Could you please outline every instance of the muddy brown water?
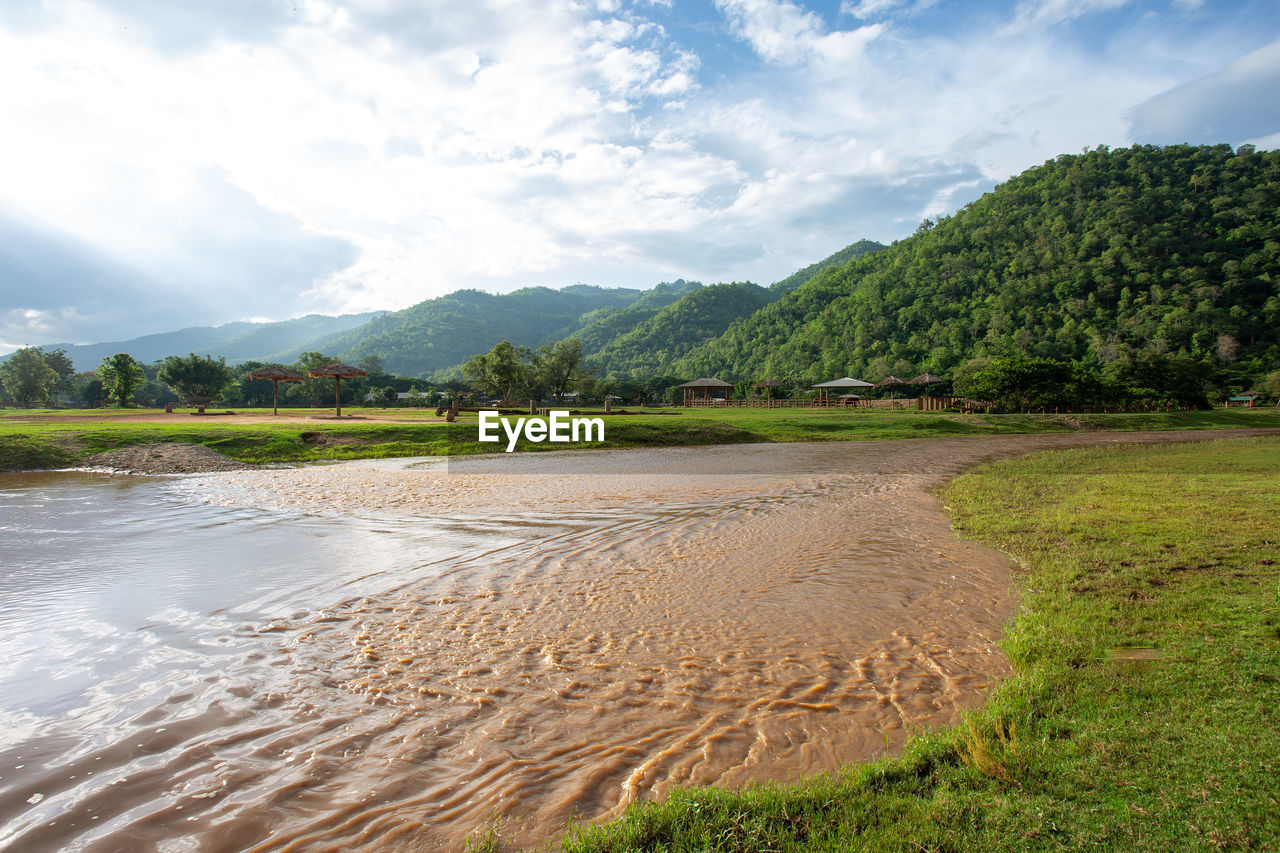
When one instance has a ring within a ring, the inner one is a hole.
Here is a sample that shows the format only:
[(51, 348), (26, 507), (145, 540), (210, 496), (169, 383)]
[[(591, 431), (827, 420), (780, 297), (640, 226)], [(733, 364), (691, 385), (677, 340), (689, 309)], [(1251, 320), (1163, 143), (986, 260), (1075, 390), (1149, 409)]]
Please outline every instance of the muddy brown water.
[(1034, 450), (1104, 443), (1219, 438), (1222, 433), (1062, 435), (520, 455), (408, 467), (402, 460), (130, 481), (90, 474), (5, 475), (0, 481), (0, 655), (0, 848), (8, 850), (457, 850), (465, 834), (498, 819), (506, 837), (522, 845), (552, 839), (570, 817), (596, 819), (687, 782), (726, 785), (802, 777), (894, 750), (910, 730), (952, 721), (1008, 670), (996, 641), (1012, 609), (1007, 561), (994, 551), (956, 540), (932, 489), (980, 462)]

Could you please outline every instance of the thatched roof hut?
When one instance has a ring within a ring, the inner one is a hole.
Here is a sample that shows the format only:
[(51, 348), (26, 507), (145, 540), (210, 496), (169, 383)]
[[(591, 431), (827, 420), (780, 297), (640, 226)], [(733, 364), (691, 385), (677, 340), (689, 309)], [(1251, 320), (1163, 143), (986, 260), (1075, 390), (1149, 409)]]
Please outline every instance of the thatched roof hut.
[(891, 375), (881, 380), (880, 382), (876, 383), (874, 387), (879, 388), (888, 387), (891, 391), (891, 400), (895, 395), (894, 389), (899, 386), (908, 384), (907, 382)]
[(305, 381), (306, 376), (279, 365), (269, 365), (248, 374), (246, 378), (250, 380), (269, 380), (273, 382), (273, 414), (278, 415), (278, 386), (280, 381)]
[(772, 399), (776, 390), (785, 387), (785, 383), (775, 379), (767, 378), (754, 383), (753, 389), (757, 389), (757, 393), (762, 394), (765, 398)]
[(726, 400), (732, 400), (733, 384), (713, 377), (704, 377), (677, 386), (684, 389), (684, 406), (691, 406), (697, 405), (700, 399), (704, 405), (709, 405), (715, 391), (724, 391)]
[(368, 371), (338, 362), (330, 364), (308, 370), (308, 375), (314, 378), (333, 377), (335, 381), (335, 404), (336, 416), (341, 417), (340, 388), (342, 379), (368, 375)]

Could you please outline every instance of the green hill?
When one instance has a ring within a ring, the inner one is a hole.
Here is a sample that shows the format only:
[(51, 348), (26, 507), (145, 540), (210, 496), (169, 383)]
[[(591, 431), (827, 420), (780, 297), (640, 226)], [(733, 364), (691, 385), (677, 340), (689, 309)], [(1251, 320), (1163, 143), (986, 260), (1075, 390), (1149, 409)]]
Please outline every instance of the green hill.
[(96, 369), (103, 359), (119, 352), (127, 352), (141, 362), (150, 363), (171, 355), (182, 355), (191, 352), (210, 353), (225, 357), (232, 363), (250, 360), (261, 360), (280, 350), (296, 346), (319, 336), (330, 336), (365, 323), (376, 315), (370, 314), (336, 316), (309, 315), (291, 320), (268, 323), (234, 322), (214, 327), (193, 327), (121, 341), (79, 345), (72, 344), (50, 345), (46, 349), (63, 348), (78, 370), (85, 371)]
[(1167, 365), (1202, 367), (1222, 382), (1244, 383), (1280, 366), (1280, 152), (1233, 151), (1227, 146), (1139, 146), (1061, 156), (1014, 178), (937, 224), (925, 222), (915, 236), (841, 266), (824, 269), (802, 286), (675, 362), (673, 372), (688, 376), (717, 374), (727, 378), (775, 377), (803, 381), (849, 374), (870, 380), (924, 370), (945, 375), (973, 357), (1020, 354), (1082, 362), (1119, 376)]
[(556, 335), (557, 339), (577, 338), (582, 344), (584, 353), (591, 354), (598, 352), (617, 338), (628, 333), (666, 307), (679, 300), (687, 294), (703, 287), (699, 282), (687, 282), (682, 279), (675, 282), (660, 284), (640, 296), (628, 305), (601, 308), (582, 315), (574, 325)]
[(777, 296), (791, 292), (810, 280), (823, 270), (835, 266), (841, 266), (860, 257), (885, 249), (886, 245), (873, 241), (864, 239), (849, 245), (818, 262), (810, 265), (771, 285), (770, 290)]
[(692, 349), (715, 338), (736, 322), (749, 317), (769, 302), (769, 290), (750, 283), (715, 284), (693, 290), (590, 355), (589, 361), (601, 375), (622, 378), (642, 378), (666, 372), (673, 363)]
[(303, 351), (311, 350), (334, 354), (351, 363), (369, 355), (381, 356), (386, 372), (406, 376), (420, 376), (456, 365), (506, 339), (518, 345), (535, 346), (556, 339), (559, 332), (574, 326), (582, 315), (602, 308), (628, 306), (643, 293), (633, 289), (609, 289), (578, 284), (559, 290), (533, 286), (498, 296), (474, 290), (462, 290), (417, 304), (398, 312), (384, 314), (359, 327), (334, 336), (312, 340), (299, 347), (276, 354), (276, 360), (291, 361)]

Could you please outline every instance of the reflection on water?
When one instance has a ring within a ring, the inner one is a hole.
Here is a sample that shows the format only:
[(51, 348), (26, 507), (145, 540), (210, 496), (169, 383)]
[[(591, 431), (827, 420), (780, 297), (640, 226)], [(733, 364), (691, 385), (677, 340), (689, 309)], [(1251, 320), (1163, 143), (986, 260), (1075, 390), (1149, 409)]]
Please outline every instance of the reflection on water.
[(501, 814), (506, 833), (527, 844), (554, 833), (570, 814), (592, 818), (690, 781), (732, 785), (828, 770), (902, 742), (904, 727), (950, 720), (1007, 667), (994, 642), (1008, 613), (1006, 564), (997, 554), (954, 540), (930, 489), (966, 466), (1021, 450), (1116, 440), (1114, 435), (718, 448), (509, 457), (414, 468), (377, 463), (144, 480), (85, 474), (0, 475), (0, 846), (15, 850), (368, 850), (456, 848), (464, 834)]
[(144, 479), (75, 472), (0, 475), (0, 796), (0, 843), (16, 850), (63, 849), (122, 814), (154, 808), (173, 793), (183, 772), (152, 769), (129, 804), (116, 794), (135, 785), (138, 764), (157, 764), (156, 756), (190, 755), (194, 742), (217, 743), (234, 726), (254, 719), (262, 705), (279, 705), (294, 683), (277, 638), (281, 624), (330, 618), (314, 608), (401, 585), (476, 537), (469, 532), (417, 521), (330, 519), (212, 506), (194, 500), (181, 479)]
[(338, 526), (317, 518), (272, 516), (259, 511), (205, 506), (176, 491), (169, 482), (74, 472), (0, 475), (0, 688), (0, 709), (9, 714), (58, 715), (81, 706), (85, 690), (105, 677), (134, 670), (138, 659), (158, 653), (175, 657), (186, 647), (203, 656), (210, 637), (224, 637), (238, 622), (290, 615), (305, 593), (330, 602), (388, 585), (378, 576), (392, 573), (403, 583), (403, 573), (446, 545), (437, 532), (403, 524), (391, 537), (383, 527), (355, 520)]

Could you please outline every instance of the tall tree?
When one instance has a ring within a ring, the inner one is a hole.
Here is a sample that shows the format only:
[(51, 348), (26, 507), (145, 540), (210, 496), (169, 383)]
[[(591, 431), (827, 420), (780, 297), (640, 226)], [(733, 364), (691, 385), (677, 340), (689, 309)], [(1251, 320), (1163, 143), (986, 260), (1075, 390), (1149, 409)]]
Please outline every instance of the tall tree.
[(0, 383), (8, 396), (25, 406), (29, 406), (34, 402), (46, 403), (50, 392), (59, 379), (57, 372), (47, 364), (43, 354), (38, 348), (28, 347), (15, 351), (0, 367)]
[(504, 403), (509, 403), (515, 399), (517, 394), (531, 385), (534, 379), (533, 370), (533, 353), (526, 347), (514, 345), (503, 339), (488, 353), (475, 355), (464, 364), (464, 372), (482, 391), (499, 396)]
[(1267, 394), (1275, 401), (1280, 402), (1280, 370), (1276, 370), (1266, 375), (1260, 384), (1262, 391)]
[(589, 374), (582, 368), (583, 350), (581, 342), (574, 337), (557, 343), (547, 344), (539, 348), (539, 366), (543, 384), (554, 396), (558, 405), (562, 401), (563, 395)]
[(125, 407), (135, 391), (142, 382), (145, 376), (142, 368), (134, 358), (125, 352), (104, 358), (97, 371), (99, 378), (110, 398), (116, 401), (120, 407)]
[(234, 380), (234, 375), (224, 358), (217, 359), (192, 353), (187, 356), (167, 356), (158, 370), (158, 378), (183, 397), (204, 397), (217, 398)]
[(45, 362), (57, 375), (58, 379), (54, 387), (54, 391), (69, 392), (73, 391), (76, 372), (73, 362), (67, 355), (64, 348), (55, 348), (46, 350), (42, 348), (41, 352)]

